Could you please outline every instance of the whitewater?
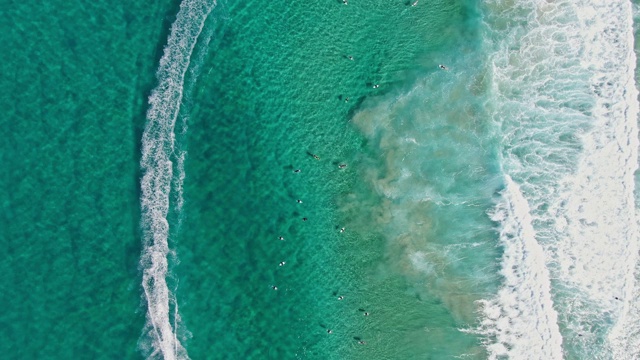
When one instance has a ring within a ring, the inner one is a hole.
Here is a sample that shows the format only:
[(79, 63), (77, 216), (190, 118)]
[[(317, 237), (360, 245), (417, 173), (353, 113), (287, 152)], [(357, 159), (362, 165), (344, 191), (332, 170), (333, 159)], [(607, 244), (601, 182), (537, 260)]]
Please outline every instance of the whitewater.
[(216, 5), (215, 1), (186, 0), (181, 3), (180, 8), (172, 27), (157, 73), (158, 84), (149, 98), (149, 107), (146, 126), (142, 138), (141, 168), (143, 173), (141, 184), (141, 225), (143, 232), (143, 246), (140, 264), (142, 271), (142, 282), (147, 308), (147, 321), (140, 346), (150, 359), (188, 359), (188, 354), (178, 338), (178, 327), (180, 318), (177, 303), (167, 283), (170, 250), (169, 245), (170, 223), (168, 219), (172, 189), (176, 193), (173, 197), (178, 212), (182, 205), (181, 185), (185, 176), (183, 164), (184, 160), (184, 151), (176, 151), (176, 137), (174, 130), (184, 94), (185, 77), (191, 61), (192, 54), (209, 14)]
[(503, 254), (501, 261), (502, 288), (494, 297), (479, 301), (482, 311), (481, 330), (490, 359), (637, 359), (640, 355), (640, 320), (638, 308), (639, 245), (638, 218), (635, 201), (635, 172), (638, 167), (638, 94), (634, 78), (636, 59), (634, 48), (632, 3), (625, 0), (538, 1), (534, 0), (504, 1), (490, 0), (485, 5), (486, 39), (492, 48), (490, 56), (493, 106), (492, 122), (500, 140), (500, 162), (505, 184), (495, 207), (488, 213), (497, 224)]

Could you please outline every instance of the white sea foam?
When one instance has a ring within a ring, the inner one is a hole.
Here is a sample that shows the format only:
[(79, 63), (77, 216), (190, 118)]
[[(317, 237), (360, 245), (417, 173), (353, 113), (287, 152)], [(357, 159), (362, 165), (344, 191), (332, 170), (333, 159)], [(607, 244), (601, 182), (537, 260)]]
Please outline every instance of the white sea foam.
[(216, 5), (216, 1), (185, 0), (181, 4), (157, 72), (158, 85), (151, 95), (149, 101), (150, 106), (147, 115), (147, 123), (143, 134), (141, 164), (143, 175), (141, 182), (141, 205), (142, 209), (143, 251), (140, 264), (144, 275), (142, 284), (147, 303), (147, 323), (145, 327), (145, 335), (149, 337), (141, 340), (151, 344), (140, 344), (149, 351), (149, 359), (187, 359), (188, 355), (178, 338), (178, 326), (179, 319), (177, 304), (167, 285), (168, 257), (170, 253), (168, 244), (169, 228), (167, 217), (170, 205), (171, 182), (174, 176), (172, 158), (175, 148), (175, 138), (174, 129), (182, 100), (185, 75), (190, 63), (191, 55), (208, 15)]
[[(523, 197), (530, 206), (531, 224), (537, 241), (544, 251), (547, 267), (553, 281), (550, 291), (562, 330), (564, 349), (579, 358), (630, 359), (639, 357), (640, 324), (636, 302), (638, 291), (637, 285), (639, 238), (634, 195), (635, 188), (634, 177), (638, 162), (637, 93), (634, 82), (635, 58), (633, 51), (632, 11), (630, 2), (625, 0), (517, 1), (509, 4), (496, 0), (488, 2), (488, 36), (495, 41), (494, 68), (494, 93), (497, 103), (495, 121), (503, 133), (503, 169), (519, 186)], [(507, 331), (532, 337), (540, 336), (527, 331), (535, 328), (525, 321), (511, 322)], [(510, 298), (499, 296), (488, 303), (503, 308), (529, 306), (527, 302), (512, 304)], [(502, 341), (488, 347), (495, 356)], [(508, 185), (505, 193), (513, 202), (513, 194)], [(509, 280), (506, 274), (505, 289), (509, 289)], [(505, 246), (505, 257), (511, 251)], [(559, 341), (551, 339), (553, 347)], [(523, 358), (549, 358), (527, 356)]]
[(549, 273), (546, 267), (546, 255), (536, 239), (528, 204), (516, 183), (506, 176), (506, 188), (503, 193), (504, 203), (500, 204), (492, 215), (493, 220), (502, 224), (500, 239), (504, 250), (501, 274), (504, 278), (504, 285), (494, 300), (481, 302), (485, 318), (482, 323), (483, 332), (494, 341), (487, 346), (492, 359), (504, 356), (515, 359), (562, 359), (562, 340), (557, 323), (557, 316), (551, 299)]
[[(565, 218), (570, 219), (566, 227), (567, 235), (558, 246), (558, 258), (571, 259), (562, 263), (561, 272), (562, 279), (577, 288), (591, 300), (597, 303), (613, 324), (607, 335), (607, 350), (613, 359), (637, 359), (640, 355), (640, 314), (638, 310), (638, 283), (636, 279), (640, 244), (634, 195), (635, 189), (634, 173), (638, 167), (638, 92), (634, 82), (636, 59), (634, 51), (633, 26), (631, 3), (627, 1), (613, 2), (602, 1), (596, 8), (595, 13), (608, 15), (587, 14), (583, 19), (589, 26), (589, 50), (593, 57), (597, 71), (593, 79), (595, 86), (601, 87), (596, 109), (597, 121), (593, 131), (584, 137), (585, 155), (579, 165), (577, 174), (564, 184), (568, 199)], [(597, 64), (597, 59), (605, 60)]]

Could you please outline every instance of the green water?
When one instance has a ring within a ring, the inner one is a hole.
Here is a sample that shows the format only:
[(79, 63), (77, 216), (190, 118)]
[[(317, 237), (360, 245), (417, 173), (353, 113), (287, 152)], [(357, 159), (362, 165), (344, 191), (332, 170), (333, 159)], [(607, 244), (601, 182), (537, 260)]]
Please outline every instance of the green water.
[[(442, 359), (467, 353), (471, 359), (486, 357), (477, 337), (457, 331), (473, 325), (473, 301), (481, 296), (442, 296), (465, 291), (468, 278), (450, 286), (431, 282), (415, 271), (407, 270), (405, 245), (390, 245), (382, 219), (390, 215), (368, 179), (386, 166), (387, 149), (363, 127), (361, 114), (411, 90), (419, 79), (438, 71), (438, 63), (456, 64), (473, 59), (477, 15), (471, 1), (421, 1), (415, 8), (402, 1), (352, 1), (346, 6), (337, 1), (256, 1), (219, 3), (208, 20), (193, 61), (181, 114), (188, 127), (178, 126), (179, 147), (186, 149), (183, 211), (170, 220), (174, 232), (169, 244), (175, 250), (169, 282), (176, 294), (181, 320), (177, 334), (191, 358), (234, 359)], [(0, 272), (3, 286), (0, 351), (4, 358), (141, 358), (149, 354), (141, 337), (146, 311), (140, 284), (140, 140), (158, 63), (180, 3), (167, 1), (153, 3), (83, 3), (11, 4), (0, 21), (2, 86), (0, 92), (3, 165), (0, 230), (3, 251)], [(466, 60), (456, 60), (461, 50)]]
[[(411, 8), (402, 2), (373, 1), (345, 6), (336, 1), (310, 2), (237, 3), (213, 10), (218, 19), (205, 63), (190, 102), (193, 109), (188, 124), (185, 193), (182, 228), (175, 246), (180, 263), (174, 270), (178, 284), (177, 296), (183, 325), (191, 334), (184, 338), (191, 357), (207, 354), (210, 358), (437, 359), (467, 353), (483, 357), (477, 338), (457, 331), (473, 320), (472, 310), (464, 310), (465, 316), (452, 315), (451, 307), (472, 305), (471, 299), (443, 300), (428, 291), (426, 281), (417, 274), (408, 275), (396, 267), (403, 254), (389, 250), (387, 241), (376, 229), (376, 221), (365, 222), (360, 214), (372, 215), (380, 200), (361, 179), (368, 166), (384, 154), (351, 121), (364, 105), (401, 93), (423, 74), (437, 71), (438, 57), (452, 62), (451, 49), (460, 49), (462, 42), (474, 40), (463, 30), (472, 8), (446, 1)], [(372, 313), (366, 318), (359, 309)]]

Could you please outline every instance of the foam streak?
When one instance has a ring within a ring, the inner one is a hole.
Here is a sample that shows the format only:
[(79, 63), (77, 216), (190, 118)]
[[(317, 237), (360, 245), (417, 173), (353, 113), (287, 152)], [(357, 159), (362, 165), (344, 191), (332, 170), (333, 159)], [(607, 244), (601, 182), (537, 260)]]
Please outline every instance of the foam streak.
[[(187, 352), (177, 339), (177, 305), (167, 285), (168, 257), (170, 251), (168, 246), (169, 228), (167, 217), (169, 211), (171, 186), (173, 175), (171, 158), (174, 152), (175, 135), (174, 128), (182, 100), (185, 74), (189, 66), (191, 55), (204, 26), (207, 16), (216, 5), (216, 1), (184, 0), (181, 5), (174, 23), (157, 72), (158, 85), (149, 98), (149, 107), (146, 126), (142, 139), (141, 167), (143, 172), (141, 183), (141, 197), (143, 241), (143, 252), (141, 258), (141, 266), (143, 273), (143, 288), (147, 303), (147, 321), (145, 332), (150, 338), (151, 345), (149, 358), (176, 359), (188, 359)], [(171, 307), (175, 311), (173, 327), (170, 320)]]
[(546, 267), (546, 257), (543, 249), (537, 241), (528, 203), (522, 194), (518, 185), (507, 175), (504, 193), (504, 203), (498, 206), (491, 219), (502, 224), (500, 238), (504, 249), (501, 274), (504, 278), (503, 286), (494, 300), (482, 302), (485, 319), (482, 324), (485, 334), (494, 339), (494, 343), (487, 346), (492, 359), (504, 356), (515, 359), (562, 359), (562, 338), (557, 323), (557, 315), (551, 298), (549, 273)]

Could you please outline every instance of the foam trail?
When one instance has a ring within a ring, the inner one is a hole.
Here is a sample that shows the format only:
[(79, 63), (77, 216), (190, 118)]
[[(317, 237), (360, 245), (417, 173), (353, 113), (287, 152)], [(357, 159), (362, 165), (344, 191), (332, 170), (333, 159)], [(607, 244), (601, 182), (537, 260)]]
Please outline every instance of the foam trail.
[(638, 251), (640, 247), (637, 212), (634, 200), (635, 185), (634, 174), (638, 167), (638, 95), (634, 80), (636, 59), (633, 50), (632, 8), (629, 0), (560, 0), (552, 2), (532, 0), (511, 1), (489, 0), (488, 5), (494, 16), (489, 16), (489, 36), (496, 40), (496, 53), (492, 56), (496, 110), (494, 118), (503, 135), (503, 169), (519, 187), (530, 208), (531, 220), (536, 239), (546, 254), (546, 265), (552, 280), (551, 292), (563, 339), (563, 350), (573, 358), (622, 359), (639, 358), (640, 318), (636, 301), (638, 294)]
[[(182, 100), (185, 75), (190, 63), (191, 55), (208, 16), (217, 1), (185, 0), (181, 4), (157, 72), (158, 85), (150, 97), (146, 125), (142, 138), (142, 148), (141, 165), (143, 176), (141, 182), (141, 198), (143, 241), (143, 252), (141, 258), (141, 266), (143, 273), (142, 284), (147, 303), (147, 322), (144, 333), (149, 336), (151, 342), (148, 359), (188, 359), (187, 353), (177, 338), (177, 324), (179, 319), (176, 302), (167, 285), (168, 257), (170, 251), (168, 246), (169, 228), (167, 217), (170, 206), (170, 195), (173, 176), (173, 165), (171, 159), (173, 155), (175, 139), (174, 128)], [(175, 313), (170, 316), (172, 307)], [(172, 327), (171, 316), (175, 322)]]
[(491, 218), (502, 224), (500, 239), (504, 249), (501, 274), (504, 278), (504, 284), (495, 299), (481, 302), (485, 318), (482, 323), (483, 332), (493, 340), (493, 344), (488, 344), (490, 358), (495, 359), (504, 356), (515, 359), (562, 359), (562, 338), (557, 323), (557, 315), (551, 298), (549, 273), (546, 267), (546, 257), (543, 249), (537, 242), (528, 203), (522, 194), (518, 185), (507, 175), (504, 193), (504, 203), (497, 207)]

